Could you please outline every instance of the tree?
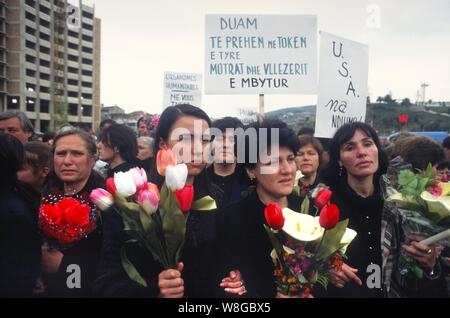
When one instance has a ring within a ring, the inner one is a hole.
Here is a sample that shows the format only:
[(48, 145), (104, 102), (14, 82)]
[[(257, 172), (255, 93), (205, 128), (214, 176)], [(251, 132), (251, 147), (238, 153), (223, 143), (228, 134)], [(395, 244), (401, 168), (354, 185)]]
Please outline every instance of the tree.
[(370, 96), (367, 96), (366, 101), (366, 103), (367, 105), (371, 103)]
[(404, 98), (401, 103), (401, 106), (405, 106), (408, 107), (412, 105), (410, 99), (408, 98)]
[(383, 97), (379, 96), (376, 101), (378, 103), (382, 103), (384, 101)]
[(396, 102), (391, 98), (393, 97), (389, 94), (388, 94), (384, 97), (384, 101), (388, 104), (392, 104)]

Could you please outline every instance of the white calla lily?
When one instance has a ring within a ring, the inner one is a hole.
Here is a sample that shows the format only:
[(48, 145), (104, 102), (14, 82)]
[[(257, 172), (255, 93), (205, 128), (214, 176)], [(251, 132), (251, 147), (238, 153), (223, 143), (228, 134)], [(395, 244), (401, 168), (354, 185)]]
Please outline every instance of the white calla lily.
[(188, 170), (186, 164), (179, 164), (175, 166), (167, 166), (165, 171), (166, 179), (165, 177), (167, 187), (171, 189), (173, 191), (183, 189), (185, 185), (188, 173)]
[(114, 182), (116, 187), (116, 191), (120, 194), (125, 197), (128, 197), (136, 193), (136, 186), (132, 176), (129, 172), (118, 172), (114, 174)]
[(430, 193), (424, 190), (421, 195), (421, 199), (426, 203), (428, 212), (433, 215), (433, 220), (437, 222), (441, 221), (442, 219), (450, 217), (450, 196), (441, 196), (437, 197)]
[(282, 230), (290, 236), (299, 241), (308, 242), (317, 240), (322, 237), (324, 230), (319, 223), (319, 218), (311, 216), (310, 215), (296, 212), (288, 208), (284, 208), (282, 211), (285, 219), (285, 222)]
[[(277, 263), (278, 257), (275, 249), (272, 249), (271, 253), (270, 255), (275, 266), (277, 265)], [(286, 253), (290, 255), (295, 254), (295, 251), (292, 249), (288, 247), (283, 245), (283, 248)]]
[(345, 254), (346, 251), (348, 246), (353, 240), (356, 237), (357, 233), (357, 232), (351, 229), (347, 228), (342, 238), (340, 243), (342, 244), (346, 244), (341, 249), (340, 248), (341, 252)]

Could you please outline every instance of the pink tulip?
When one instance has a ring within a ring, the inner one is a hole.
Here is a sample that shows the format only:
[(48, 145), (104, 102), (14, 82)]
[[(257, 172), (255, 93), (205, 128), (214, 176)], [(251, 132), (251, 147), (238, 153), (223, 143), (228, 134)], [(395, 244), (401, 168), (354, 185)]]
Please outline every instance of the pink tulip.
[(153, 192), (146, 190), (142, 190), (137, 193), (137, 202), (141, 205), (148, 215), (150, 215), (156, 212), (158, 208), (159, 200), (158, 196)]
[(136, 189), (137, 191), (144, 190), (147, 188), (147, 178), (145, 170), (141, 168), (137, 167), (134, 168), (129, 170), (130, 173), (136, 186)]
[(173, 149), (168, 148), (166, 149), (160, 149), (157, 154), (156, 161), (157, 169), (158, 173), (162, 176), (165, 176), (165, 171), (167, 166), (175, 166), (176, 164), (175, 156), (172, 150)]
[(101, 188), (96, 188), (98, 189), (95, 189), (91, 192), (90, 197), (91, 201), (101, 210), (104, 211), (110, 208), (114, 202), (112, 195), (107, 191)]

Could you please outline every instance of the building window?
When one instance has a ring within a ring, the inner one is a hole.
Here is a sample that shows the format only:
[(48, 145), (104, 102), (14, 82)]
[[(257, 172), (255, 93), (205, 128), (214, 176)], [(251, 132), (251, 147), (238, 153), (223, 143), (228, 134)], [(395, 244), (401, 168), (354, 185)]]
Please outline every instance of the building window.
[(67, 80), (69, 86), (70, 85), (78, 86), (78, 80), (70, 79)]
[(83, 87), (90, 88), (92, 87), (92, 83), (88, 82), (84, 82), (83, 80), (82, 85)]
[(50, 80), (50, 76), (49, 74), (41, 73), (40, 74), (40, 79), (49, 81)]
[(40, 11), (48, 15), (50, 15), (50, 9), (42, 5), (40, 5), (39, 8)]
[(28, 83), (27, 82), (26, 87), (27, 91), (34, 92), (36, 91), (36, 86), (34, 84)]
[(26, 75), (30, 77), (35, 77), (36, 75), (36, 71), (28, 69), (26, 69)]
[(44, 86), (40, 86), (40, 92), (43, 93), (49, 93), (49, 87)]
[(26, 19), (33, 21), (35, 21), (36, 17), (35, 15), (29, 12), (26, 12), (25, 15)]
[(47, 40), (45, 41), (50, 41), (50, 37), (49, 35), (42, 32), (40, 32), (39, 35), (40, 39)]
[(35, 64), (34, 63), (36, 62), (36, 58), (37, 57), (33, 56), (26, 54), (25, 59), (27, 62)]
[(44, 46), (41, 45), (40, 48), (39, 47), (41, 53), (50, 54), (51, 51), (50, 48), (48, 48)]
[(89, 19), (93, 19), (94, 15), (93, 17), (93, 14), (86, 11), (83, 11), (82, 14), (82, 16)]
[(33, 112), (35, 111), (35, 99), (33, 98), (27, 98), (26, 101), (26, 111)]
[(72, 49), (77, 50), (79, 49), (79, 46), (76, 44), (69, 42), (68, 45), (68, 47)]
[(89, 42), (93, 42), (93, 38), (92, 36), (84, 35), (83, 33), (82, 38), (83, 40)]
[(50, 22), (47, 21), (43, 19), (39, 19), (39, 21), (40, 25), (46, 27), (46, 28), (50, 28)]
[(84, 99), (92, 99), (92, 94), (83, 93), (82, 96)]
[(88, 70), (82, 70), (82, 75), (87, 76), (92, 76), (93, 72)]
[(68, 66), (67, 70), (69, 71), (67, 72), (74, 73), (78, 74), (78, 69), (73, 67)]
[(75, 97), (75, 98), (79, 96), (78, 93), (78, 92), (69, 91), (68, 94), (69, 97)]
[(40, 65), (46, 67), (50, 67), (50, 62), (42, 59), (40, 59)]
[(32, 28), (28, 26), (26, 26), (25, 30), (27, 34), (34, 35), (35, 35), (35, 29)]
[(8, 109), (19, 109), (20, 101), (20, 97), (12, 96), (8, 96)]
[(27, 48), (34, 49), (36, 48), (36, 44), (30, 41), (26, 40), (25, 44)]
[(70, 103), (68, 109), (68, 114), (70, 115), (77, 116), (78, 114), (78, 106), (79, 105), (75, 104)]
[(82, 105), (82, 116), (86, 116), (91, 117), (92, 115), (92, 106), (86, 105)]
[(93, 63), (92, 59), (82, 58), (82, 62), (83, 64), (92, 65)]
[(93, 53), (93, 49), (92, 48), (84, 47), (83, 45), (82, 50), (83, 52), (88, 53)]
[(93, 26), (91, 24), (83, 23), (82, 24), (82, 28), (88, 30), (93, 31)]
[(25, 3), (30, 6), (33, 7), (35, 6), (35, 1), (33, 0), (26, 0)]
[(78, 62), (78, 56), (73, 56), (75, 55), (68, 54), (68, 59), (71, 61)]
[(68, 35), (73, 37), (78, 38), (78, 33), (74, 31), (70, 30), (68, 31)]

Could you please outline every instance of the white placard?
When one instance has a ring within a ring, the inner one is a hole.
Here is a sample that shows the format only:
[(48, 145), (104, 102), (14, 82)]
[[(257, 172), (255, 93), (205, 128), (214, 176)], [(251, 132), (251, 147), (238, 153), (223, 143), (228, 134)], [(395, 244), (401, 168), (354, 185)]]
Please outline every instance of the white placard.
[(356, 42), (324, 32), (320, 32), (320, 47), (319, 88), (316, 117), (315, 137), (332, 138), (336, 130), (343, 125), (350, 122), (359, 121), (364, 122), (366, 113), (366, 106), (368, 87), (368, 49), (367, 45)]
[(205, 94), (317, 94), (317, 20), (315, 15), (206, 15), (205, 22)]
[(200, 74), (187, 73), (165, 72), (164, 75), (164, 87), (163, 110), (169, 106), (173, 106), (179, 104), (190, 104), (201, 108), (201, 96), (202, 75)]

